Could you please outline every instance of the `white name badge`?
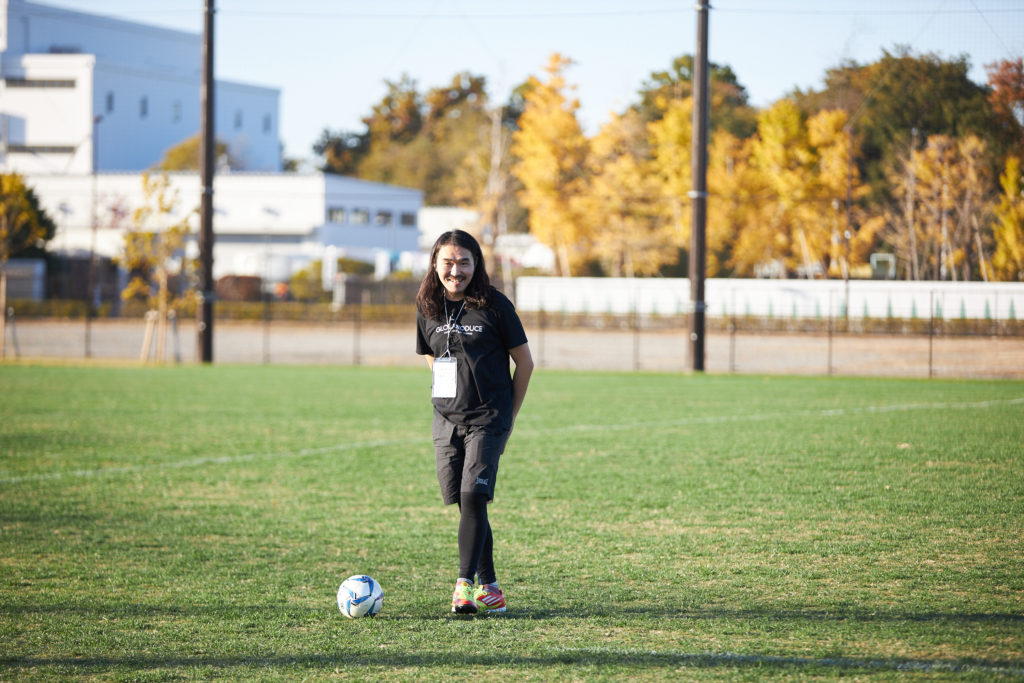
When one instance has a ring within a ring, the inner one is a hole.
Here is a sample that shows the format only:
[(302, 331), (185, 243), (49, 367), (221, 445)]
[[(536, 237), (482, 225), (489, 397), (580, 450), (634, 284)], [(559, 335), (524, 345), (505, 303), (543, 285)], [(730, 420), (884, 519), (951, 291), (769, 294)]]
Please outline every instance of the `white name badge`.
[(432, 398), (452, 398), (456, 396), (457, 378), (457, 366), (456, 359), (452, 357), (446, 357), (442, 358), (435, 358), (432, 368)]

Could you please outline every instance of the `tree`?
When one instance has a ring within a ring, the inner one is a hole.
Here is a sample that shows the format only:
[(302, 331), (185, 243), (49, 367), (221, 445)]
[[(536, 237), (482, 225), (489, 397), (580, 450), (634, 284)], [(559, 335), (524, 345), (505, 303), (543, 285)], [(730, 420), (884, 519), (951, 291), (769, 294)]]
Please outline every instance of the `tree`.
[(475, 205), (483, 194), (483, 182), (474, 173), (473, 163), (489, 152), (490, 114), (487, 107), (486, 78), (464, 72), (456, 75), (450, 83), (421, 95), (415, 81), (405, 75), (399, 82), (386, 82), (388, 91), (364, 120), (366, 133), (335, 132), (325, 129), (314, 146), (314, 152), (324, 160), (323, 171), (355, 176), (367, 180), (414, 187), (423, 191), (427, 205)]
[(587, 165), (587, 190), (577, 199), (579, 212), (587, 226), (586, 233), (591, 235), (591, 254), (614, 277), (657, 274), (665, 264), (675, 263), (678, 258), (677, 241), (669, 223), (657, 212), (658, 194), (658, 180), (650, 170), (646, 146), (646, 130), (638, 112), (629, 109), (624, 115), (612, 117), (592, 140)]
[[(740, 138), (750, 137), (756, 131), (756, 111), (749, 105), (747, 93), (730, 67), (712, 63), (708, 64), (709, 97), (714, 115), (711, 120), (712, 132), (723, 129)], [(667, 70), (652, 72), (639, 91), (640, 102), (634, 106), (646, 121), (656, 120), (666, 113), (669, 102), (691, 98), (695, 60), (693, 55), (686, 54), (674, 59), (671, 67)]]
[(132, 214), (132, 226), (125, 234), (124, 253), (118, 260), (129, 273), (130, 279), (121, 295), (124, 300), (136, 299), (144, 301), (158, 311), (157, 358), (163, 360), (168, 312), (176, 299), (169, 288), (170, 271), (176, 265), (179, 272), (183, 271), (185, 262), (183, 251), (185, 240), (190, 231), (190, 219), (195, 210), (183, 214), (178, 211), (180, 202), (177, 192), (171, 188), (167, 173), (156, 176), (144, 172), (142, 176), (143, 202)]
[(995, 222), (992, 229), (995, 243), (995, 248), (992, 258), (992, 266), (996, 279), (1004, 281), (1024, 281), (1024, 175), (1020, 158), (1011, 155), (1007, 160), (1004, 172), (1000, 177), (1001, 193), (998, 205), (994, 212)]
[(389, 140), (397, 142), (410, 142), (422, 129), (424, 118), (423, 112), (424, 104), (421, 96), (417, 90), (417, 82), (404, 73), (398, 82), (384, 80), (388, 90), (381, 101), (374, 105), (371, 114), (363, 119), (371, 140)]
[(651, 168), (658, 180), (659, 192), (663, 200), (659, 208), (666, 221), (672, 226), (681, 247), (689, 244), (691, 230), (689, 204), (689, 192), (693, 189), (692, 170), (692, 117), (693, 101), (691, 97), (674, 99), (665, 104), (664, 112), (661, 118), (648, 124), (648, 131), (651, 159)]
[[(167, 172), (180, 171), (198, 171), (200, 166), (200, 156), (201, 136), (196, 134), (165, 150), (161, 159), (154, 167), (158, 170)], [(218, 140), (215, 144), (215, 157), (219, 163), (225, 164), (232, 169), (241, 169), (241, 164), (230, 155), (228, 145)]]
[(859, 203), (868, 194), (868, 187), (862, 183), (859, 170), (854, 159), (855, 139), (848, 125), (849, 116), (840, 109), (820, 110), (807, 121), (808, 141), (817, 160), (810, 201), (804, 206), (804, 215), (816, 249), (821, 251), (827, 243), (824, 259), (826, 271), (830, 276), (848, 278), (853, 268), (867, 264), (877, 233), (885, 223), (881, 218), (868, 216)]
[(958, 138), (973, 134), (989, 142), (993, 132), (993, 117), (985, 89), (968, 78), (970, 64), (965, 56), (947, 61), (934, 54), (914, 55), (908, 47), (897, 47), (891, 52), (885, 49), (879, 61), (864, 65), (847, 62), (827, 72), (824, 91), (798, 94), (793, 97), (807, 116), (823, 108), (842, 108), (851, 118), (851, 126), (857, 134), (859, 148), (855, 153), (862, 175), (871, 186), (872, 200), (880, 202), (888, 198), (887, 169), (893, 168), (901, 150), (905, 149), (915, 135), (922, 141), (935, 134)]
[(562, 72), (573, 63), (567, 57), (554, 53), (545, 69), (548, 79), (545, 83), (531, 76), (525, 96), (525, 106), (519, 121), (519, 129), (513, 136), (513, 153), (517, 159), (512, 170), (524, 187), (519, 197), (529, 212), (530, 231), (543, 243), (556, 252), (560, 274), (570, 276), (583, 264), (585, 254), (579, 248), (585, 241), (584, 227), (574, 207), (575, 198), (584, 190), (583, 166), (587, 153), (587, 142), (577, 119), (579, 100), (566, 97), (567, 84)]
[(814, 248), (817, 242), (808, 239), (807, 230), (813, 228), (809, 223), (807, 202), (816, 200), (812, 184), (812, 176), (816, 160), (801, 113), (792, 100), (783, 99), (758, 116), (758, 134), (751, 147), (751, 163), (770, 192), (768, 220), (758, 225), (749, 225), (740, 236), (734, 251), (735, 258), (748, 266), (761, 262), (779, 261), (789, 273), (801, 266), (807, 276), (814, 275), (821, 263), (821, 250)]
[(741, 140), (725, 130), (719, 130), (712, 135), (708, 155), (707, 184), (709, 195), (706, 228), (706, 275), (712, 277), (730, 271), (748, 274), (754, 263), (750, 263), (738, 268), (734, 255), (736, 239), (750, 226), (757, 225), (762, 219), (760, 212), (764, 202), (759, 199), (768, 191), (750, 162), (752, 138)]
[(325, 128), (313, 146), (314, 153), (323, 159), (322, 171), (342, 175), (357, 176), (359, 164), (368, 152), (369, 146), (369, 134), (344, 131), (334, 132)]
[(1013, 60), (1003, 60), (986, 66), (989, 87), (988, 100), (994, 114), (997, 133), (1009, 154), (1015, 155), (1019, 159), (1024, 159), (1024, 57)]
[(432, 203), (473, 207), (478, 207), (483, 200), (489, 175), (482, 173), (481, 160), (492, 157), (492, 113), (489, 109), (485, 78), (464, 72), (456, 75), (448, 85), (428, 91), (424, 98), (426, 109), (424, 127), (421, 135), (426, 141), (427, 172), (423, 190)]
[(985, 275), (979, 217), (985, 198), (991, 194), (985, 160), (985, 144), (973, 135), (959, 140), (942, 135), (930, 136), (922, 150), (911, 149), (900, 171), (891, 175), (894, 193), (901, 204), (901, 220), (893, 221), (895, 229), (888, 239), (909, 266), (909, 278), (914, 279), (971, 279), (977, 274)]
[(15, 173), (0, 175), (0, 358), (3, 358), (6, 335), (7, 287), (7, 261), (27, 249), (46, 242), (54, 236), (56, 229), (55, 222), (40, 208), (38, 199), (31, 188), (26, 185), (22, 176)]

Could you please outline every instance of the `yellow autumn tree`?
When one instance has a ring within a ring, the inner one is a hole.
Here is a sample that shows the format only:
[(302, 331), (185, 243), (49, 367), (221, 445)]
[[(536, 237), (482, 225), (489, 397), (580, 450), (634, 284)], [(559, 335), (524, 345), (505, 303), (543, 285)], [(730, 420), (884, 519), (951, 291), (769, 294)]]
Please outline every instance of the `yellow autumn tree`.
[(512, 150), (516, 160), (512, 170), (523, 186), (520, 196), (523, 205), (529, 212), (530, 231), (538, 240), (552, 248), (556, 254), (560, 275), (572, 275), (585, 260), (585, 227), (576, 210), (577, 199), (584, 190), (583, 166), (586, 159), (588, 143), (577, 120), (579, 101), (565, 94), (573, 89), (567, 85), (562, 72), (573, 63), (567, 58), (555, 52), (545, 68), (547, 82), (532, 77), (528, 80), (523, 111), (519, 120), (519, 130), (514, 134)]
[(812, 175), (816, 159), (810, 147), (806, 126), (796, 105), (790, 99), (783, 99), (758, 115), (758, 131), (751, 147), (751, 163), (768, 192), (764, 199), (766, 212), (758, 223), (748, 224), (738, 238), (733, 259), (743, 265), (778, 262), (788, 272), (800, 269), (810, 276), (820, 268), (822, 249), (814, 249), (807, 235), (807, 210), (804, 204), (813, 199)]
[(989, 277), (989, 267), (982, 242), (983, 227), (981, 217), (990, 207), (992, 195), (995, 189), (988, 160), (987, 144), (976, 135), (967, 135), (957, 140), (957, 163), (952, 172), (955, 183), (954, 206), (956, 219), (952, 239), (954, 246), (961, 255), (958, 264), (961, 279), (968, 281), (978, 277), (986, 281)]
[(52, 238), (56, 228), (52, 220), (40, 206), (37, 197), (21, 175), (16, 173), (2, 173), (0, 177), (0, 358), (3, 358), (6, 335), (7, 287), (7, 265), (9, 259), (23, 249)]
[[(708, 196), (705, 240), (706, 246), (706, 275), (713, 277), (733, 267), (733, 247), (738, 236), (747, 225), (755, 226), (761, 223), (759, 195), (765, 194), (765, 188), (758, 184), (749, 162), (750, 145), (720, 128), (712, 134), (708, 154), (707, 182)], [(692, 98), (681, 98), (658, 103), (663, 116), (648, 125), (651, 167), (657, 180), (660, 198), (659, 210), (677, 249), (688, 250), (690, 246), (692, 207), (690, 196), (692, 188)], [(740, 274), (750, 274), (752, 263), (739, 266)]]
[(807, 121), (808, 141), (817, 160), (811, 195), (802, 212), (806, 235), (814, 253), (823, 253), (828, 276), (849, 278), (852, 269), (867, 265), (878, 232), (884, 224), (884, 219), (877, 216), (868, 216), (860, 209), (858, 201), (867, 195), (869, 189), (861, 180), (859, 170), (853, 162), (853, 137), (847, 126), (848, 114), (841, 110), (821, 110)]
[(722, 129), (712, 135), (708, 156), (707, 183), (709, 197), (707, 207), (706, 240), (707, 250), (706, 273), (711, 278), (728, 270), (737, 275), (750, 275), (757, 260), (742, 262), (735, 259), (734, 248), (738, 238), (750, 226), (754, 226), (768, 219), (763, 215), (764, 202), (760, 199), (767, 193), (758, 173), (750, 165), (750, 139), (742, 140)]
[(184, 262), (183, 250), (190, 227), (189, 219), (196, 211), (180, 213), (178, 193), (172, 188), (167, 173), (155, 176), (148, 173), (142, 173), (143, 202), (132, 214), (132, 226), (126, 232), (123, 252), (117, 261), (128, 271), (130, 279), (121, 295), (124, 300), (138, 299), (144, 301), (158, 312), (157, 359), (163, 359), (168, 313), (174, 301), (169, 286), (169, 276), (175, 261), (179, 261), (179, 270)]
[(577, 199), (578, 212), (582, 216), (589, 235), (593, 259), (601, 263), (605, 272), (614, 277), (631, 277), (639, 275), (656, 275), (663, 266), (678, 261), (676, 242), (656, 208), (658, 197), (658, 183), (648, 167), (644, 123), (638, 111), (630, 110), (622, 115), (614, 115), (590, 142), (590, 155), (587, 162), (587, 191)]
[(1000, 184), (1002, 191), (994, 215), (995, 221), (992, 227), (995, 247), (992, 257), (992, 267), (996, 279), (1003, 281), (1024, 281), (1024, 176), (1020, 159), (1015, 156), (1008, 156), (1004, 171), (1000, 176)]
[(981, 226), (978, 217), (990, 192), (988, 174), (985, 167), (985, 145), (978, 137), (970, 136), (958, 139), (943, 135), (934, 135), (929, 137), (923, 149), (910, 151), (902, 171), (891, 176), (894, 192), (901, 200), (903, 218), (893, 241), (901, 247), (911, 264), (911, 278), (916, 279), (972, 279), (975, 275), (984, 276), (985, 260), (981, 245)]
[(661, 118), (648, 124), (648, 131), (652, 169), (657, 178), (661, 199), (660, 210), (670, 228), (675, 234), (676, 244), (682, 248), (688, 248), (691, 230), (690, 200), (689, 193), (693, 189), (692, 170), (692, 122), (693, 100), (689, 97), (674, 99), (658, 103), (664, 113)]

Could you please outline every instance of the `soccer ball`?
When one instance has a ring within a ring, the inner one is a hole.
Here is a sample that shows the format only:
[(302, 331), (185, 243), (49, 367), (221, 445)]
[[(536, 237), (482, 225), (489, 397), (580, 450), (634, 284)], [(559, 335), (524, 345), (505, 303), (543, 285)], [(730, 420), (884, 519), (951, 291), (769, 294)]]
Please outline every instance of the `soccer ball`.
[(380, 612), (383, 606), (383, 591), (380, 584), (368, 575), (353, 575), (345, 580), (339, 587), (337, 595), (337, 602), (340, 610), (346, 617), (353, 618), (368, 616), (374, 616)]

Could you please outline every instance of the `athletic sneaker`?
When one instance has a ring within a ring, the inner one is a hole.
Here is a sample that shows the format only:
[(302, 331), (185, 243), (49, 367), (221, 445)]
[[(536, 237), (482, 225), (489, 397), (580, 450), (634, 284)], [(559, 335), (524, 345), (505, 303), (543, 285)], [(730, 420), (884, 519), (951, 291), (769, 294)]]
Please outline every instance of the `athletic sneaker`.
[(478, 607), (473, 595), (473, 588), (472, 584), (464, 581), (458, 581), (456, 585), (452, 600), (452, 612), (458, 614), (474, 614), (478, 611)]
[(473, 594), (476, 606), (482, 611), (489, 612), (506, 612), (506, 603), (503, 593), (498, 587), (484, 584), (478, 587)]

